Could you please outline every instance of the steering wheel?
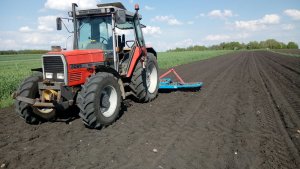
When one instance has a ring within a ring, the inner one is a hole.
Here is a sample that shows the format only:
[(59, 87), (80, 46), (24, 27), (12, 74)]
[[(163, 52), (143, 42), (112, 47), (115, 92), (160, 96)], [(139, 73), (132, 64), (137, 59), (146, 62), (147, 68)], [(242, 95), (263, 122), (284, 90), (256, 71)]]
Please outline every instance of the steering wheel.
[[(101, 36), (100, 35), (100, 42), (104, 44), (104, 42), (105, 40), (107, 45), (108, 41), (106, 38), (105, 38)], [(102, 38), (104, 40), (101, 41)]]
[[(101, 36), (100, 37), (100, 42), (104, 44), (105, 40), (106, 42), (107, 44), (108, 42), (109, 41), (105, 38)], [(92, 43), (95, 42), (97, 41), (94, 39), (93, 39), (90, 38)], [(102, 38), (102, 42), (101, 40)]]
[[(128, 48), (132, 48), (134, 46), (135, 42), (135, 40), (128, 40), (127, 42), (126, 40), (126, 45)], [(129, 42), (133, 42), (133, 44), (131, 46), (127, 43)]]

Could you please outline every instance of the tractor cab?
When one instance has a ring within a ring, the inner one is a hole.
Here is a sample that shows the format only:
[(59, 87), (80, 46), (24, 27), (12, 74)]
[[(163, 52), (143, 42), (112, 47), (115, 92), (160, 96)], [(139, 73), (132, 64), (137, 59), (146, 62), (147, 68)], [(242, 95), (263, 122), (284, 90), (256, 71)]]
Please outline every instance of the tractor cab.
[[(74, 31), (74, 35), (73, 50), (103, 50), (105, 59), (108, 64), (122, 75), (129, 77), (129, 63), (136, 52), (140, 55), (144, 51), (144, 56), (147, 50), (145, 46), (144, 36), (143, 38), (142, 30), (145, 26), (139, 23), (142, 18), (138, 13), (139, 8), (137, 4), (135, 7), (136, 11), (135, 13), (127, 11), (125, 7), (119, 2), (115, 3), (99, 4), (97, 9), (80, 10), (76, 10), (76, 4), (71, 5), (73, 10), (69, 12), (69, 16), (73, 17)], [(61, 18), (57, 19), (58, 30), (61, 30)], [(139, 49), (136, 51), (136, 47)]]

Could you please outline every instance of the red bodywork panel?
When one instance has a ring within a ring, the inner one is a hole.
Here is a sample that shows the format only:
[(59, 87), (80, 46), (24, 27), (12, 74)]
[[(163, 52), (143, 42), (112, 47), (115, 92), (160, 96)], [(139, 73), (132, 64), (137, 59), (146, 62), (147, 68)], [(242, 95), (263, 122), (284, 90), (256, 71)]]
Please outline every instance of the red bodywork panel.
[(95, 49), (92, 49), (88, 50), (76, 50), (68, 51), (54, 52), (50, 52), (47, 54), (60, 55), (64, 55), (67, 63), (68, 81), (68, 86), (74, 86), (84, 84), (86, 80), (93, 72), (88, 70), (88, 68), (90, 68), (94, 66), (98, 63), (105, 62), (105, 59), (103, 50)]
[(134, 70), (136, 64), (139, 58), (143, 52), (142, 51), (143, 49), (137, 46), (135, 49), (134, 54), (132, 60), (131, 64), (130, 62), (130, 67), (129, 67), (126, 77), (130, 77), (132, 74)]
[[(88, 70), (88, 68), (91, 68), (108, 60), (105, 58), (103, 50), (95, 49), (91, 49), (89, 50), (74, 50), (70, 51), (52, 52), (47, 53), (50, 55), (62, 55), (65, 57), (67, 66), (68, 86), (74, 86), (84, 84), (89, 76), (95, 72)], [(127, 73), (126, 77), (131, 77), (132, 74), (139, 59), (144, 53), (145, 57), (147, 54), (147, 49), (144, 47), (140, 47), (136, 46), (130, 65)]]

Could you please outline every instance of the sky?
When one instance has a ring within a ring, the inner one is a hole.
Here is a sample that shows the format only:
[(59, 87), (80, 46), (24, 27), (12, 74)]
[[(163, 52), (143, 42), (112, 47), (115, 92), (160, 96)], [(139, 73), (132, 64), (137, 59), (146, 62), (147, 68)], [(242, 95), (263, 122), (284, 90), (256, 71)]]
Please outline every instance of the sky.
[[(153, 0), (149, 1), (135, 0), (120, 0), (129, 11), (134, 11), (134, 4), (138, 3), (140, 7), (139, 13), (144, 17), (141, 22), (147, 26), (143, 31), (145, 39), (147, 45), (152, 46), (158, 51), (163, 51), (179, 47), (185, 47), (197, 45), (203, 45), (207, 46), (224, 42), (236, 41), (246, 43), (250, 41), (260, 41), (272, 38), (285, 43), (293, 41), (300, 45), (300, 0), (187, 0), (183, 1), (165, 0)], [(114, 2), (106, 0), (4, 0), (0, 0), (0, 50), (44, 49), (50, 50), (51, 46), (58, 45), (71, 49), (72, 45), (72, 37), (64, 28), (61, 32), (56, 30), (56, 17), (67, 17), (67, 12), (71, 10), (71, 3), (76, 2), (80, 9), (89, 9), (96, 8), (96, 4), (101, 3)], [(66, 23), (72, 31), (72, 23)]]

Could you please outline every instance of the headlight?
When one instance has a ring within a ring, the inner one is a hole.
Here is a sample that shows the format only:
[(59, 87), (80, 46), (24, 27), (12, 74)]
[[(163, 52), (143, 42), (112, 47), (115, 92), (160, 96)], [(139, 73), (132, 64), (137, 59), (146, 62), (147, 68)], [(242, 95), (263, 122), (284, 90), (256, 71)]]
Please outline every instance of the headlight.
[(62, 73), (57, 73), (57, 79), (64, 79), (64, 74)]
[(48, 79), (52, 79), (53, 77), (53, 73), (45, 73), (46, 78)]

